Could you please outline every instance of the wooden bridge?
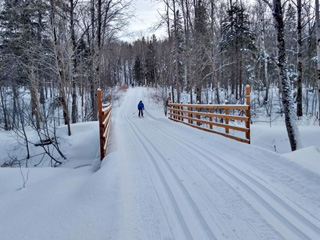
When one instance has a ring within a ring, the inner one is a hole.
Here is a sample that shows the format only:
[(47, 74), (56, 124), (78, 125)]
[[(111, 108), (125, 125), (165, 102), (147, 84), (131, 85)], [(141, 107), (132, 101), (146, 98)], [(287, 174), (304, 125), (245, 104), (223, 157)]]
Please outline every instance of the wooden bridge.
[[(227, 100), (224, 105), (218, 105), (209, 103), (207, 104), (194, 104), (172, 103), (171, 99), (171, 95), (169, 95), (169, 101), (168, 105), (169, 111), (168, 119), (179, 122), (198, 129), (217, 134), (242, 142), (250, 144), (250, 86), (246, 85), (246, 103), (243, 105), (230, 105)], [(111, 101), (111, 96), (108, 97), (108, 102), (103, 104), (101, 88), (97, 90), (97, 95), (99, 118), (100, 149), (100, 158), (102, 161), (106, 154), (111, 124), (111, 114), (112, 110)], [(235, 133), (245, 133), (244, 137), (230, 134), (230, 129)], [(213, 129), (213, 126), (224, 128), (224, 132)], [(240, 125), (244, 122), (244, 126)], [(230, 124), (235, 122), (237, 124)]]

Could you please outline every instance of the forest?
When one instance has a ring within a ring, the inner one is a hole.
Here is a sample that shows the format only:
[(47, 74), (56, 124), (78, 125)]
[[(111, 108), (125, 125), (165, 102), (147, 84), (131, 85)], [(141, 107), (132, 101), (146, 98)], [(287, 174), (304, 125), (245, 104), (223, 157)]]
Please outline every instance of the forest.
[[(298, 133), (296, 121), (302, 118), (312, 119), (319, 125), (320, 73), (320, 28), (318, 0), (254, 0), (250, 1), (238, 0), (156, 0), (163, 5), (157, 28), (166, 29), (167, 37), (159, 38), (155, 35), (143, 37), (132, 42), (125, 42), (117, 37), (124, 30), (133, 14), (128, 9), (133, 1), (122, 0), (0, 0), (0, 128), (4, 131), (14, 131), (23, 139), (28, 149), (28, 143), (26, 128), (31, 128), (37, 131), (44, 146), (46, 140), (52, 144), (56, 142), (53, 136), (55, 127), (64, 124), (68, 126), (68, 135), (72, 134), (71, 123), (97, 120), (96, 89), (101, 88), (105, 94), (116, 98), (116, 89), (122, 86), (147, 86), (159, 88), (164, 105), (170, 91), (175, 102), (181, 102), (183, 93), (188, 94), (190, 102), (223, 104), (225, 100), (232, 104), (243, 104), (245, 100), (245, 85), (250, 84), (252, 91), (251, 108), (252, 118), (259, 114), (269, 118), (272, 111), (285, 116), (285, 121), (292, 150), (299, 148)], [(278, 101), (279, 109), (271, 110), (274, 101)], [(55, 147), (59, 152), (59, 147), (57, 143)]]

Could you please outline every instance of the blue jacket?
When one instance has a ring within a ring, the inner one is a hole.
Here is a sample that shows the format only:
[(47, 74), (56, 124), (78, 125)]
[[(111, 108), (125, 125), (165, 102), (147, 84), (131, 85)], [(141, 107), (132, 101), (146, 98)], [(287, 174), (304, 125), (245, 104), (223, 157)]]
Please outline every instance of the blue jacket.
[(144, 104), (141, 102), (139, 102), (138, 107), (139, 111), (141, 109), (144, 109)]

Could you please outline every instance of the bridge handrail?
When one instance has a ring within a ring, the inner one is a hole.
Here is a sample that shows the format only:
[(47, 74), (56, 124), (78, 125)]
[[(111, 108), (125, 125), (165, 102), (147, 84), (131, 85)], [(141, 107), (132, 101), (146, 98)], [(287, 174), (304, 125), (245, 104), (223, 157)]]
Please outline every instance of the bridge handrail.
[[(168, 105), (169, 109), (168, 118), (173, 121), (180, 122), (189, 126), (197, 128), (206, 131), (218, 134), (232, 139), (250, 144), (250, 92), (251, 90), (249, 84), (246, 87), (246, 103), (243, 105), (229, 105), (227, 101), (224, 105), (210, 104), (191, 104), (175, 103), (171, 103), (171, 96), (169, 96), (169, 101)], [(229, 129), (236, 131), (245, 132), (245, 138), (238, 137), (230, 134)], [(245, 122), (245, 127), (232, 125), (229, 124), (229, 120), (236, 120)], [(229, 114), (229, 110), (240, 110), (244, 111), (244, 116), (233, 115)], [(221, 127), (225, 129), (225, 133), (213, 130), (213, 126)], [(224, 110), (224, 114), (213, 113), (213, 109)], [(213, 118), (220, 118), (224, 123), (213, 122)], [(201, 123), (209, 125), (209, 128), (201, 126)], [(200, 118), (201, 116), (210, 118), (203, 120)], [(198, 111), (193, 111), (194, 108)]]
[(109, 96), (109, 102), (107, 103), (102, 103), (102, 93), (101, 89), (98, 89), (97, 92), (98, 109), (99, 117), (99, 125), (100, 145), (100, 161), (101, 159), (102, 161), (106, 154), (109, 137), (111, 125), (111, 115), (112, 111), (111, 102), (111, 96)]

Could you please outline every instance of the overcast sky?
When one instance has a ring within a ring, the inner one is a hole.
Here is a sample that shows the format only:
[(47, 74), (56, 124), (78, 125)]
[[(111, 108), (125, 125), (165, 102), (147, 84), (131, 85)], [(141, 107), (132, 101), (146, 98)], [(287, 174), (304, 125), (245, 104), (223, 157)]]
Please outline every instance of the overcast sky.
[(120, 36), (121, 39), (127, 41), (132, 41), (143, 36), (151, 36), (154, 32), (158, 38), (165, 35), (164, 29), (160, 29), (155, 32), (150, 28), (154, 27), (159, 21), (160, 17), (158, 11), (161, 12), (164, 8), (161, 2), (153, 0), (133, 0), (130, 10), (132, 11), (135, 16), (131, 20), (126, 32)]

